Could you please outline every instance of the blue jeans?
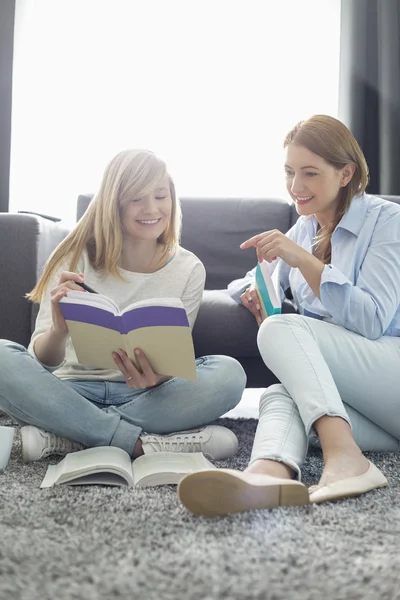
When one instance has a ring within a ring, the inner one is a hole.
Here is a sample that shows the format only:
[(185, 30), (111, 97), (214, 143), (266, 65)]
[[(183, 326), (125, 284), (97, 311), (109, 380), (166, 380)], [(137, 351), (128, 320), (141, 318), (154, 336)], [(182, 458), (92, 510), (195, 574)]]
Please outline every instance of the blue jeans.
[(263, 322), (258, 334), (258, 345), (263, 360), (281, 382), (268, 388), (260, 398), (260, 415), (252, 453), (251, 462), (264, 458), (281, 461), (294, 469), (298, 475), (307, 453), (310, 433), (312, 439), (314, 422), (323, 415), (341, 417), (351, 425), (355, 441), (363, 451), (400, 451), (400, 401), (399, 382), (400, 360), (400, 338), (384, 336), (377, 340), (371, 340), (331, 323), (303, 316), (286, 314), (271, 316)]
[(123, 448), (131, 457), (137, 441), (142, 431), (159, 434), (164, 434), (201, 427), (218, 418), (236, 406), (240, 400), (246, 384), (246, 376), (241, 366), (235, 359), (225, 356), (208, 356), (196, 359), (198, 382), (191, 382), (181, 379), (173, 378), (155, 387), (138, 390), (130, 389), (124, 382), (61, 380), (44, 368), (22, 345), (6, 340), (0, 340), (0, 408), (19, 423), (32, 425), (90, 447), (111, 445)]

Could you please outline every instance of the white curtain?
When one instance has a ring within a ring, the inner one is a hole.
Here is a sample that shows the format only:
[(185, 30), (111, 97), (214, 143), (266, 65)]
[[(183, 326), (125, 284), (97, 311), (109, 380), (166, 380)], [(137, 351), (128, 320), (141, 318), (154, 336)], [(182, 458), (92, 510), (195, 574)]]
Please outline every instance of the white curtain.
[(96, 190), (105, 164), (119, 150), (130, 147), (144, 147), (154, 150), (167, 162), (180, 196), (284, 196), (282, 141), (287, 131), (299, 120), (315, 113), (337, 115), (339, 68), (340, 0), (16, 0), (16, 13), (11, 166), (11, 211), (29, 210), (61, 217), (68, 223), (74, 223), (77, 194)]

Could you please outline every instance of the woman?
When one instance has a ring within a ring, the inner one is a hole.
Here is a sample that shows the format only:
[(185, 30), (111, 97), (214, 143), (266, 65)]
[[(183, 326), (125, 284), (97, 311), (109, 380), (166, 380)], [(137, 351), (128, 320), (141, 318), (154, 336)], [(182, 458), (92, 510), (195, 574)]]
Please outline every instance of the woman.
[[(398, 391), (400, 356), (400, 206), (365, 194), (368, 178), (368, 168), (361, 149), (346, 126), (332, 117), (318, 115), (297, 124), (284, 140), (287, 189), (301, 217), (286, 236), (275, 230), (262, 233), (243, 243), (242, 248), (256, 247), (258, 261), (267, 260), (272, 269), (280, 263), (281, 292), (290, 287), (301, 314), (275, 315), (267, 318), (259, 328), (258, 345), (263, 360), (281, 382), (268, 388), (260, 399), (260, 416), (249, 467), (243, 473), (222, 470), (189, 475), (181, 483), (179, 490), (181, 500), (193, 512), (206, 515), (227, 514), (250, 509), (328, 501), (359, 494), (387, 485), (385, 476), (363, 456), (362, 450), (391, 451), (400, 448), (400, 395)], [(300, 482), (302, 465), (306, 456), (309, 435), (319, 437), (324, 459), (324, 467), (319, 483), (308, 490)], [(231, 283), (231, 295), (249, 308), (260, 323), (259, 299), (250, 283), (254, 275), (253, 271), (243, 280)]]
[(246, 381), (244, 371), (236, 360), (223, 356), (208, 356), (197, 359), (197, 382), (164, 377), (155, 372), (143, 352), (139, 350), (140, 371), (123, 351), (113, 353), (115, 369), (107, 370), (79, 364), (58, 302), (72, 289), (86, 293), (78, 283), (84, 283), (115, 300), (122, 310), (132, 302), (158, 297), (181, 298), (192, 328), (200, 305), (205, 281), (205, 268), (196, 256), (179, 246), (180, 210), (173, 183), (163, 162), (152, 153), (142, 149), (120, 152), (107, 167), (99, 190), (85, 214), (70, 234), (57, 248), (48, 262), (41, 278), (29, 297), (41, 304), (29, 351), (16, 343), (4, 340), (0, 341), (0, 408), (21, 424), (23, 455), (25, 461), (37, 460), (53, 453), (62, 454), (86, 447), (111, 445), (125, 449), (133, 459), (146, 452), (169, 451), (200, 451), (214, 459), (230, 457), (237, 451), (237, 437), (226, 428), (206, 425), (234, 407), (240, 400)]

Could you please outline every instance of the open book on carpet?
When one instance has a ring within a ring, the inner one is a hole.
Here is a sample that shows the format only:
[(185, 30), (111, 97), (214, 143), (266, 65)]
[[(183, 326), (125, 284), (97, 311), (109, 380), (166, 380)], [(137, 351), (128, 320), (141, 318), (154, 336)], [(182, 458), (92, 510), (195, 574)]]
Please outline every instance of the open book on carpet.
[(172, 484), (177, 484), (188, 473), (216, 467), (201, 453), (183, 453), (165, 452), (146, 454), (132, 461), (128, 453), (119, 448), (111, 446), (101, 446), (67, 454), (58, 464), (49, 466), (40, 487), (45, 488), (63, 484), (76, 485), (91, 485), (132, 486), (145, 487)]

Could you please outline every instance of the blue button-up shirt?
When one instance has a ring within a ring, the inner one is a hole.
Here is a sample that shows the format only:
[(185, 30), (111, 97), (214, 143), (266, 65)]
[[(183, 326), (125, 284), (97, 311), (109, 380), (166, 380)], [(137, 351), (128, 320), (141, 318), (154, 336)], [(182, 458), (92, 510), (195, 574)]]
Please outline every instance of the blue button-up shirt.
[[(354, 198), (348, 210), (333, 232), (331, 242), (331, 263), (325, 266), (321, 277), (320, 294), (321, 300), (317, 298), (299, 270), (290, 267), (280, 259), (271, 264), (271, 273), (279, 263), (280, 273), (281, 297), (284, 290), (290, 287), (295, 301), (301, 314), (316, 318), (329, 320), (369, 339), (377, 339), (382, 336), (400, 336), (400, 205), (375, 197), (364, 194), (360, 197)], [(299, 218), (286, 235), (306, 250), (312, 253), (312, 246), (318, 224), (314, 215)], [(239, 303), (241, 293), (254, 281), (255, 268), (242, 279), (231, 282), (228, 287), (231, 296)]]

